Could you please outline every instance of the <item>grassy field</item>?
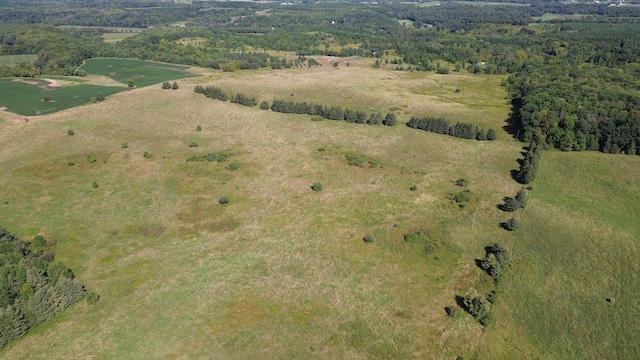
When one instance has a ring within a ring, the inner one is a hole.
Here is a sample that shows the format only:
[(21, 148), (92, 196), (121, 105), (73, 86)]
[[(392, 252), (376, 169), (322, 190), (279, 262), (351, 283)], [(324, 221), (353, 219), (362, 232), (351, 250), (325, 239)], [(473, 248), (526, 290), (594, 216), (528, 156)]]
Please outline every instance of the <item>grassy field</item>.
[[(370, 60), (340, 59), (340, 66), (226, 73), (191, 69), (205, 76), (180, 81), (180, 89), (169, 91), (152, 86), (112, 95), (107, 101), (29, 120), (0, 113), (0, 173), (0, 216), (3, 225), (26, 240), (38, 234), (57, 241), (55, 257), (73, 269), (79, 280), (102, 296), (98, 305), (81, 302), (0, 352), (5, 359), (163, 358), (448, 359), (457, 358), (638, 358), (638, 260), (639, 158), (591, 153), (547, 152), (528, 207), (515, 234), (498, 228), (509, 216), (496, 207), (521, 187), (510, 177), (523, 146), (502, 130), (509, 112), (499, 76), (440, 75), (372, 68)], [(262, 100), (282, 99), (397, 113), (401, 124), (395, 127), (358, 125), (335, 121), (313, 121), (309, 115), (286, 115), (209, 99), (193, 92), (194, 85), (214, 85), (230, 93), (238, 91)], [(486, 245), (500, 241), (512, 250), (513, 262), (499, 288), (499, 300), (493, 308), (496, 323), (484, 331), (468, 314), (448, 318), (443, 308), (455, 305), (455, 296), (468, 294), (490, 284), (475, 264)], [(403, 127), (402, 123), (414, 115), (433, 115), (495, 128), (499, 140), (491, 142), (458, 139)], [(448, 199), (465, 188), (453, 184), (459, 178), (467, 178), (474, 199), (463, 209)], [(185, 162), (190, 156), (222, 151), (232, 154), (225, 162)], [(405, 243), (403, 235), (422, 230), (436, 249), (427, 254), (424, 243)], [(354, 155), (376, 164), (375, 168), (348, 165), (345, 155)], [(321, 181), (324, 191), (311, 191), (312, 183)], [(363, 236), (372, 235), (376, 241), (365, 245)], [(228, 205), (218, 203), (222, 196), (230, 197)]]
[(134, 32), (129, 33), (123, 32), (107, 32), (102, 34), (103, 37), (105, 42), (110, 43), (114, 43), (123, 40), (123, 39), (137, 35), (139, 33), (132, 33)]
[[(521, 226), (510, 245), (517, 258), (504, 283), (503, 301), (500, 305), (500, 319), (486, 340), (496, 346), (486, 348), (486, 358), (605, 359), (634, 359), (640, 357), (637, 335), (640, 331), (640, 306), (637, 300), (640, 296), (640, 251), (638, 245), (640, 238), (640, 225), (637, 218), (640, 213), (640, 159), (636, 156), (615, 156), (597, 153), (572, 153), (550, 152), (544, 155), (543, 164), (539, 178), (534, 184), (533, 198), (522, 219)], [(615, 303), (611, 304), (605, 299), (615, 297)]]
[[(391, 66), (380, 69), (373, 68), (370, 59), (338, 59), (339, 66), (334, 68), (329, 62), (336, 59), (329, 57), (314, 57), (324, 66), (314, 68), (296, 69), (284, 72), (257, 71), (253, 77), (257, 80), (249, 87), (238, 81), (239, 73), (216, 73), (197, 81), (208, 81), (215, 80), (217, 87), (229, 92), (240, 92), (270, 102), (275, 98), (291, 101), (304, 101), (330, 105), (334, 104), (366, 111), (395, 112), (401, 121), (407, 121), (413, 116), (428, 116), (444, 117), (452, 121), (468, 121), (498, 130), (502, 127), (509, 114), (509, 109), (505, 105), (506, 92), (500, 86), (504, 76), (477, 76), (466, 74), (439, 75), (431, 73), (398, 71), (390, 70)], [(351, 76), (358, 76), (357, 82)]]
[(187, 66), (160, 63), (156, 63), (148, 61), (127, 59), (87, 59), (81, 69), (90, 74), (101, 75), (105, 76), (122, 83), (126, 84), (129, 79), (133, 80), (136, 86), (146, 86), (167, 81), (189, 77), (194, 75), (186, 72)]
[[(466, 81), (471, 88), (499, 82), (496, 78), (451, 76), (446, 78), (374, 69), (354, 63), (349, 67), (211, 74), (214, 77), (187, 79), (176, 92), (153, 86), (113, 95), (107, 101), (23, 122), (6, 115), (0, 126), (0, 139), (4, 145), (0, 157), (0, 216), (4, 225), (25, 239), (40, 234), (57, 240), (56, 257), (72, 268), (79, 279), (103, 298), (94, 307), (82, 302), (1, 352), (3, 359), (34, 358), (317, 358), (321, 359), (448, 358), (475, 353), (482, 342), (483, 331), (470, 317), (448, 318), (443, 309), (474, 286), (478, 271), (472, 263), (490, 241), (507, 241), (510, 235), (496, 227), (502, 216), (495, 206), (503, 196), (519, 188), (509, 177), (521, 147), (499, 128), (499, 141), (481, 142), (442, 136), (403, 127), (366, 126), (332, 121), (312, 121), (308, 115), (285, 115), (213, 100), (192, 92), (195, 83), (239, 90), (267, 99), (283, 97), (326, 103), (360, 104), (367, 108), (385, 110), (398, 106), (405, 112), (422, 108), (440, 109), (438, 114), (454, 114), (454, 108), (476, 107), (480, 93), (467, 99), (415, 94), (414, 87), (457, 86)], [(467, 177), (475, 200), (462, 209), (448, 199), (449, 193), (462, 191), (452, 180)], [(191, 155), (225, 150), (233, 153), (225, 163), (185, 162)], [(438, 249), (426, 255), (422, 244), (403, 242), (404, 233), (423, 230)], [(495, 117), (501, 99), (476, 111), (479, 121), (501, 124)], [(375, 168), (350, 167), (344, 157), (351, 153), (376, 162)], [(324, 191), (311, 192), (310, 185), (322, 181)], [(366, 245), (361, 238), (372, 234), (376, 241)], [(227, 205), (217, 203), (222, 195), (231, 198)], [(99, 160), (91, 165), (86, 160), (90, 154)], [(502, 103), (501, 113), (505, 119), (509, 109)], [(344, 76), (360, 84), (339, 81)]]
[(26, 54), (24, 55), (4, 55), (0, 56), (0, 66), (13, 66), (21, 63), (28, 62), (33, 62), (38, 59), (36, 54)]

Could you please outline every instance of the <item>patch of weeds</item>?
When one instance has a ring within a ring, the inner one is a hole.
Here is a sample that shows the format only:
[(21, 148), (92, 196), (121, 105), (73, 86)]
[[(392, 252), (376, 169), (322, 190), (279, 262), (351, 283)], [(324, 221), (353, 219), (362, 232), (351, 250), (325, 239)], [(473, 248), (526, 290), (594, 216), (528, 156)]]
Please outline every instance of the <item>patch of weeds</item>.
[(87, 161), (88, 163), (92, 163), (92, 164), (96, 162), (97, 160), (94, 156), (90, 155), (88, 156), (87, 157)]
[(240, 164), (236, 162), (234, 162), (230, 164), (225, 168), (228, 170), (235, 171), (233, 170), (238, 170), (240, 168)]

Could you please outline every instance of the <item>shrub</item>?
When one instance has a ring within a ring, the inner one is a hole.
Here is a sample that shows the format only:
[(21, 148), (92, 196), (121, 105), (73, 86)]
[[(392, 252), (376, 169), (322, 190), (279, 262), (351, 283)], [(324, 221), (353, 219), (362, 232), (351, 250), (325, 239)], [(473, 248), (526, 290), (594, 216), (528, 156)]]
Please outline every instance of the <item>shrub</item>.
[(455, 183), (458, 186), (463, 187), (467, 186), (469, 182), (468, 179), (464, 178), (460, 178), (456, 180)]
[(95, 163), (97, 160), (94, 156), (90, 155), (87, 157), (87, 161), (90, 163)]
[(190, 142), (188, 146), (192, 148), (196, 147), (199, 145), (195, 142), (193, 141), (191, 142)]
[(480, 261), (480, 267), (489, 275), (493, 278), (496, 283), (499, 281), (505, 269), (508, 267), (510, 258), (509, 254), (506, 248), (503, 247), (498, 243), (493, 244), (493, 245), (485, 247), (485, 255), (484, 259)]
[(70, 129), (67, 131), (67, 132), (69, 136), (71, 136), (75, 135), (74, 130)]
[(486, 326), (491, 318), (488, 308), (485, 301), (483, 301), (480, 297), (467, 295), (463, 299), (463, 306), (464, 310), (468, 313), (481, 324), (484, 326)]
[(196, 128), (197, 133), (198, 132), (201, 132), (202, 130), (202, 128), (199, 124)]
[(375, 239), (374, 238), (372, 235), (366, 235), (363, 239), (364, 242), (366, 243), (370, 243), (374, 242)]
[(92, 188), (95, 189), (97, 189), (99, 186), (97, 182), (95, 180), (92, 184)]
[(53, 101), (52, 97), (50, 96), (44, 96), (42, 100), (42, 101), (46, 102), (50, 102)]
[(69, 161), (68, 164), (68, 166), (73, 166), (76, 164), (72, 161)]
[(174, 81), (174, 82), (171, 87), (172, 90), (177, 90), (179, 87), (178, 83), (176, 82), (178, 81)]
[(410, 189), (409, 187), (410, 191), (415, 191), (417, 190), (417, 186), (415, 185), (411, 186)]
[(127, 142), (123, 142), (121, 146), (121, 148), (125, 148), (125, 149), (129, 147), (129, 146)]
[(502, 224), (504, 229), (505, 229), (509, 231), (513, 231), (517, 229), (519, 225), (519, 221), (516, 219), (512, 217), (504, 223)]
[(232, 171), (236, 170), (240, 168), (240, 164), (235, 162), (230, 164), (226, 167), (227, 170), (231, 170)]
[(449, 317), (456, 317), (457, 313), (457, 309), (454, 307), (450, 306), (446, 306), (444, 309), (446, 313)]
[(46, 246), (46, 241), (43, 236), (39, 235), (36, 235), (33, 240), (32, 245), (36, 247), (42, 247)]
[(162, 87), (162, 89), (170, 89), (171, 87), (170, 83), (168, 81), (164, 81), (166, 82), (163, 82)]
[(465, 190), (453, 196), (453, 200), (457, 203), (462, 207), (464, 207), (466, 203), (470, 202), (472, 199), (472, 195), (470, 190)]
[(127, 81), (127, 85), (130, 89), (131, 88), (135, 87), (135, 83), (133, 79), (128, 79)]
[(153, 157), (153, 154), (150, 152), (146, 151), (143, 153), (143, 157), (146, 158), (148, 158), (149, 159)]
[(87, 303), (92, 305), (97, 303), (100, 299), (100, 296), (96, 293), (92, 291), (89, 291), (86, 296), (86, 299)]
[(270, 106), (268, 102), (266, 101), (262, 101), (260, 105), (260, 109), (265, 110), (269, 110), (270, 108)]
[(226, 204), (228, 204), (230, 201), (229, 197), (225, 196), (224, 196), (220, 198), (218, 202), (223, 205)]
[(312, 190), (315, 191), (322, 191), (323, 189), (323, 185), (319, 182), (315, 182), (311, 187)]
[(101, 93), (100, 93), (96, 96), (96, 100), (99, 102), (101, 102), (105, 100), (105, 98), (103, 94)]
[(497, 138), (496, 132), (491, 128), (487, 131), (486, 138), (486, 140), (496, 140)]

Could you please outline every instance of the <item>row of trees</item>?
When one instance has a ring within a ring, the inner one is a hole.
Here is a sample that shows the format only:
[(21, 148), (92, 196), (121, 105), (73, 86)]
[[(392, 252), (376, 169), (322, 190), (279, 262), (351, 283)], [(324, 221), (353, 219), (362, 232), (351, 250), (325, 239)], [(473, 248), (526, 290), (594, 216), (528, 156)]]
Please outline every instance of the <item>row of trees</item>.
[(46, 240), (40, 236), (36, 236), (30, 244), (16, 237), (4, 228), (0, 227), (0, 348), (4, 347), (7, 343), (24, 335), (31, 328), (51, 318), (69, 306), (83, 299), (86, 293), (85, 287), (75, 280), (73, 272), (63, 264), (59, 262), (54, 262), (54, 254), (49, 250)]
[(407, 126), (413, 128), (423, 130), (440, 134), (444, 134), (460, 138), (468, 139), (487, 140), (496, 140), (496, 132), (491, 128), (485, 132), (483, 129), (471, 123), (460, 122), (452, 124), (447, 120), (443, 118), (436, 118), (426, 116), (428, 117), (412, 117), (408, 123), (407, 121)]
[(520, 168), (516, 175), (516, 179), (519, 183), (524, 184), (528, 184), (532, 182), (536, 177), (538, 172), (539, 166), (540, 161), (543, 153), (544, 146), (537, 136), (531, 140), (530, 144), (524, 158), (520, 163)]
[(273, 112), (301, 114), (316, 115), (331, 120), (343, 120), (352, 123), (375, 125), (380, 125), (393, 126), (397, 124), (397, 118), (394, 112), (390, 112), (383, 118), (381, 113), (372, 113), (368, 115), (366, 112), (357, 110), (345, 109), (340, 106), (326, 106), (304, 102), (291, 102), (275, 99), (270, 107)]

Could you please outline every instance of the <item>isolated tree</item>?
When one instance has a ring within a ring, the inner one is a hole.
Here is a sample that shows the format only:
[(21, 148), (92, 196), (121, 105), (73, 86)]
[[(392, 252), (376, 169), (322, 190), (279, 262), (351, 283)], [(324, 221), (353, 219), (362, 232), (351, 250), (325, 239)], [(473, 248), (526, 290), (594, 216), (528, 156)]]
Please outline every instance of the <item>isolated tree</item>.
[(397, 123), (397, 119), (395, 113), (389, 112), (391, 113), (388, 113), (382, 123), (387, 126), (395, 126)]
[(270, 107), (267, 101), (262, 101), (260, 105), (260, 109), (264, 110), (268, 110)]
[(101, 93), (100, 93), (96, 96), (96, 100), (99, 102), (101, 102), (105, 100), (105, 98), (103, 94)]
[[(170, 89), (171, 87), (170, 83), (168, 81), (164, 81), (162, 85), (162, 89)], [(195, 92), (199, 92), (198, 86), (196, 86), (196, 88), (194, 90)]]
[(319, 182), (315, 182), (311, 187), (312, 190), (315, 191), (322, 191), (323, 189), (323, 185)]
[(128, 79), (127, 81), (127, 85), (130, 89), (131, 88), (135, 87), (135, 83), (133, 79)]
[(179, 87), (178, 83), (176, 82), (178, 81), (174, 81), (174, 82), (171, 87), (172, 90), (177, 90)]

